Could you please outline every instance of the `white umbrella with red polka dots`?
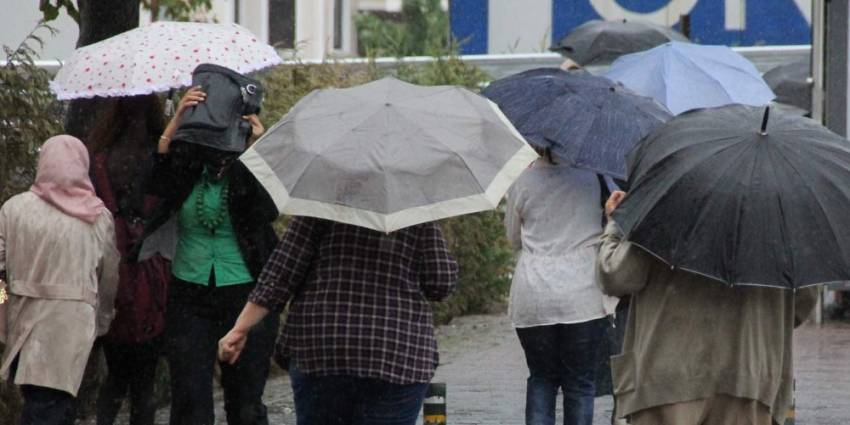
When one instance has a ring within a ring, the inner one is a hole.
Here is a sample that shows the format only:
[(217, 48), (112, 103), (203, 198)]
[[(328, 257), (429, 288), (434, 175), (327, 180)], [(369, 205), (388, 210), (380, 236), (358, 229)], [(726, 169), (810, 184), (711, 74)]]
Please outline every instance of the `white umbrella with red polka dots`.
[(152, 93), (191, 85), (193, 68), (202, 63), (211, 63), (229, 68), (244, 74), (281, 63), (281, 59), (273, 47), (260, 41), (248, 30), (236, 24), (223, 24), (172, 22), (157, 22), (150, 25), (131, 30), (94, 44), (77, 49), (69, 60), (65, 62), (51, 83), (51, 88), (60, 100), (95, 97), (128, 96)]

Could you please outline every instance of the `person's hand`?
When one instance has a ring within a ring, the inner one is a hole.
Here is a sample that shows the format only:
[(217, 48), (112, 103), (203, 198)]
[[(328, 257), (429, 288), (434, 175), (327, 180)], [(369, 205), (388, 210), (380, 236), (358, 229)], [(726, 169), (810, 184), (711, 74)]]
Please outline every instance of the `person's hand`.
[(163, 133), (160, 137), (157, 148), (157, 152), (161, 154), (167, 154), (170, 148), (171, 140), (177, 129), (179, 121), (183, 113), (190, 107), (195, 106), (204, 101), (206, 97), (206, 93), (202, 91), (200, 86), (196, 86), (189, 89), (180, 100), (175, 114), (171, 119)]
[(606, 216), (610, 217), (613, 212), (626, 197), (626, 192), (617, 190), (612, 192), (609, 198), (605, 204), (605, 212)]
[(189, 89), (184, 95), (181, 99), (176, 110), (175, 117), (179, 117), (190, 107), (195, 106), (204, 101), (206, 97), (206, 93), (202, 91), (201, 86), (194, 86)]
[(231, 329), (219, 342), (218, 356), (220, 361), (233, 365), (238, 361), (240, 355), (246, 344), (248, 335), (247, 332), (240, 331), (236, 329)]
[(261, 122), (257, 114), (252, 114), (241, 117), (250, 123), (252, 131), (251, 135), (248, 142), (248, 147), (259, 138), (265, 131), (264, 127)]

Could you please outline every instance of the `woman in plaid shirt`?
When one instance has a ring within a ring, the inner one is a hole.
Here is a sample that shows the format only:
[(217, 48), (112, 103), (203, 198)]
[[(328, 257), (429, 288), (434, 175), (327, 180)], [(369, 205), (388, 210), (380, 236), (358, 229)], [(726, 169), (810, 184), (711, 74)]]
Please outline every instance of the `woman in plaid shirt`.
[(358, 423), (414, 424), (422, 404), (426, 388), (439, 361), (429, 301), (443, 300), (455, 286), (459, 268), (449, 253), (439, 227), (434, 223), (422, 224), (387, 234), (356, 226), (308, 217), (296, 217), (266, 265), (248, 302), (234, 327), (220, 342), (220, 356), (223, 361), (235, 362), (245, 344), (249, 330), (271, 312), (278, 313), (292, 300), (286, 323), (279, 340), (276, 360), (291, 372), (298, 425)]

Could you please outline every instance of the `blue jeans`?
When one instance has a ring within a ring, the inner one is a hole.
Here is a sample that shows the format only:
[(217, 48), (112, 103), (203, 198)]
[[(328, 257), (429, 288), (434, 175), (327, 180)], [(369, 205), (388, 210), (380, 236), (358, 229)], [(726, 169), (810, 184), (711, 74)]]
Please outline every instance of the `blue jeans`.
[(558, 388), (562, 388), (563, 394), (564, 425), (592, 425), (598, 350), (609, 325), (609, 319), (603, 318), (587, 322), (567, 325), (563, 324), (522, 328), (516, 330), (525, 353), (530, 375), (527, 382), (526, 409), (526, 425), (554, 425)]
[(381, 380), (348, 376), (317, 376), (300, 373), (294, 362), (290, 362), (289, 373), (294, 395), (297, 425), (330, 425), (334, 424), (371, 425), (415, 425), (424, 400), (428, 383), (418, 383), (406, 385), (393, 384)]

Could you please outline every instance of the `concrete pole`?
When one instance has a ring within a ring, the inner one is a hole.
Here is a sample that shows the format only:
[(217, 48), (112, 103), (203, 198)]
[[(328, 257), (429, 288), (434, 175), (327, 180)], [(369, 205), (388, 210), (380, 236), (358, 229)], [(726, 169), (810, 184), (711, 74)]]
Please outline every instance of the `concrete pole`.
[(825, 2), (825, 36), (823, 53), (825, 102), (824, 109), (824, 124), (831, 130), (844, 137), (848, 137), (848, 122), (850, 122), (850, 108), (848, 108), (848, 77), (850, 73), (848, 58), (850, 54), (850, 7), (848, 7), (848, 0), (830, 0)]
[(825, 0), (813, 0), (812, 5), (812, 58), (811, 58), (813, 82), (812, 93), (812, 118), (822, 124), (824, 123), (824, 63), (825, 57), (824, 53), (825, 31)]

